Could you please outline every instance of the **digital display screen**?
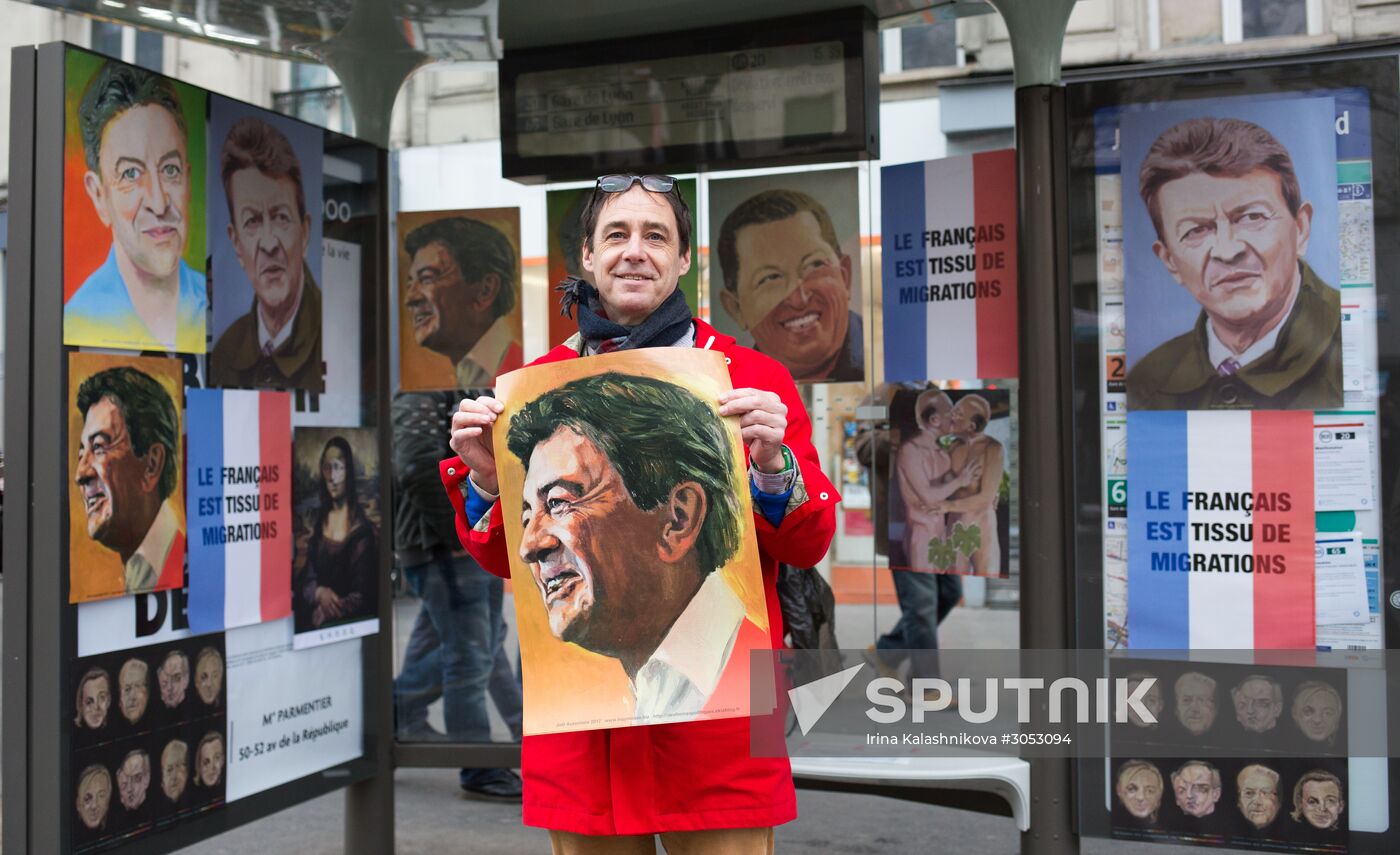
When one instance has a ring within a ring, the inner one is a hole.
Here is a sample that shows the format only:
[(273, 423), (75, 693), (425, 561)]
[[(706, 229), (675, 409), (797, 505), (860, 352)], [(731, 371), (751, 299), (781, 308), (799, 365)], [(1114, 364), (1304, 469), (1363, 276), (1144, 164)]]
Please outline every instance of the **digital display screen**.
[(674, 172), (739, 165), (753, 167), (878, 157), (878, 55), (874, 19), (860, 9), (818, 16), (751, 23), (698, 32), (665, 34), (612, 41), (507, 52), (501, 64), (503, 174), (524, 182), (592, 177), (603, 172), (652, 165)]

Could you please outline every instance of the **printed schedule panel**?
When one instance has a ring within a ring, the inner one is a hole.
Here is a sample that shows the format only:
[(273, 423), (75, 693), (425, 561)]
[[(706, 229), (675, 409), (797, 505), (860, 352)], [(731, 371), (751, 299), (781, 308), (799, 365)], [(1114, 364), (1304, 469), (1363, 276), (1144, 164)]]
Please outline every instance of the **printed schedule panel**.
[[(1393, 759), (1348, 752), (1348, 724), (1391, 703), (1382, 652), (1399, 640), (1396, 561), (1383, 517), (1396, 476), (1394, 403), (1387, 395), (1400, 341), (1381, 307), (1400, 296), (1400, 193), (1392, 177), (1400, 132), (1395, 54), (1339, 52), (1320, 59), (1264, 59), (1208, 72), (1185, 70), (1077, 82), (1068, 88), (1070, 219), (1075, 336), (1078, 644), (1108, 650), (1130, 682), (1156, 681), (1147, 692), (1159, 720), (1108, 734), (1109, 759), (1080, 762), (1080, 828), (1094, 836), (1288, 852), (1394, 852), (1400, 795)], [(1221, 758), (1226, 746), (1249, 745), (1257, 756)]]
[(13, 500), (5, 537), (5, 694), (4, 843), (16, 853), (168, 852), (379, 772), (374, 746), (389, 730), (366, 701), (374, 682), (365, 670), (387, 638), (376, 634), (387, 609), (387, 486), (378, 469), (387, 456), (387, 339), (385, 151), (365, 143), (84, 50), (57, 44), (15, 50), (12, 66), (16, 181), (10, 199), (12, 265), (7, 290), (6, 434)]

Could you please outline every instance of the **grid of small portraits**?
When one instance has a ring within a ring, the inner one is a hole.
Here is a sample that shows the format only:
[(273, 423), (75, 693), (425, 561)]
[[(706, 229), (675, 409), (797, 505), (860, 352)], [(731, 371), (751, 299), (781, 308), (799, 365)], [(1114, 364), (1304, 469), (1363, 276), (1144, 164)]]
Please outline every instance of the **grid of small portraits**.
[(226, 673), (223, 635), (217, 634), (79, 659), (74, 672), (74, 707), (71, 728), (75, 823), (73, 853), (102, 852), (223, 803), (225, 791)]
[(1348, 785), (1345, 670), (1327, 668), (1121, 659), (1114, 662), (1114, 676), (1126, 679), (1130, 691), (1155, 678), (1140, 699), (1154, 723), (1130, 707), (1126, 722), (1115, 724), (1111, 734), (1111, 827), (1115, 838), (1168, 841), (1289, 852), (1347, 852), (1348, 843), (1346, 804)]
[(1200, 751), (1208, 756), (1235, 756), (1346, 757), (1348, 745), (1345, 702), (1348, 685), (1344, 669), (1216, 664), (1141, 660), (1114, 660), (1114, 676), (1127, 679), (1130, 691), (1148, 677), (1156, 680), (1142, 696), (1142, 704), (1158, 721), (1148, 722), (1130, 708), (1127, 722), (1113, 726), (1112, 738), (1116, 754), (1187, 756)]
[(1111, 762), (1111, 821), (1113, 838), (1184, 843), (1274, 851), (1340, 853), (1348, 852), (1346, 804), (1348, 793), (1347, 761), (1340, 759), (1263, 757), (1257, 758), (1114, 758)]

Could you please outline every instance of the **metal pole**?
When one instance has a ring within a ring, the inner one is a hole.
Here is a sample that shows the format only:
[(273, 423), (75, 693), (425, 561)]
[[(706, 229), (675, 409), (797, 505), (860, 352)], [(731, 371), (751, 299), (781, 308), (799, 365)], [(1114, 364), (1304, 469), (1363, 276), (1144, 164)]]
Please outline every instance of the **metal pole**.
[[(391, 855), (395, 850), (395, 826), (393, 733), (393, 612), (392, 587), (388, 573), (380, 573), (377, 581), (380, 625), (380, 632), (366, 640), (364, 647), (366, 753), (374, 758), (378, 773), (368, 780), (346, 787), (344, 842), (345, 855)], [(390, 405), (389, 348), (389, 287), (386, 281), (378, 281), (375, 292), (376, 334), (376, 421), (379, 431), (381, 507), (392, 508), (390, 478), (392, 471)], [(381, 274), (387, 272), (390, 247), (388, 206), (390, 174), (388, 154), (380, 150), (378, 157), (377, 207), (380, 215), (372, 262)], [(380, 568), (391, 567), (390, 537), (380, 537)]]
[[(1073, 553), (1071, 315), (1068, 235), (1066, 218), (1068, 165), (1064, 90), (1061, 84), (1061, 56), (1067, 25), (1075, 0), (989, 0), (1002, 16), (1010, 36), (1016, 79), (1016, 124), (1019, 196), (1019, 253), (1020, 441), (1021, 645), (1023, 649), (1067, 649), (1073, 647)], [(1074, 815), (1075, 796), (1071, 762), (1067, 759), (1033, 758), (1030, 762), (1030, 829), (1021, 836), (1023, 855), (1073, 855), (1080, 850)]]
[(12, 50), (10, 121), (10, 197), (7, 286), (5, 313), (6, 334), (5, 435), (12, 453), (7, 463), (10, 508), (4, 519), (4, 565), (6, 569), (3, 638), (3, 797), (3, 849), (12, 852), (30, 852), (28, 812), (29, 746), (29, 677), (30, 467), (31, 366), (30, 362), (33, 280), (35, 112), (37, 51), (27, 46)]
[[(1069, 263), (1067, 220), (1062, 211), (1067, 195), (1067, 164), (1063, 86), (1042, 85), (1019, 88), (1016, 93), (1016, 112), (1020, 231), (1020, 417), (1023, 428), (1020, 433), (1021, 639), (1022, 649), (1064, 649), (1072, 647), (1073, 562), (1070, 549), (1072, 541), (1071, 405)], [(1023, 855), (1056, 855), (1079, 852), (1079, 840), (1074, 828), (1072, 762), (1062, 758), (1031, 758), (1031, 823), (1021, 840)]]

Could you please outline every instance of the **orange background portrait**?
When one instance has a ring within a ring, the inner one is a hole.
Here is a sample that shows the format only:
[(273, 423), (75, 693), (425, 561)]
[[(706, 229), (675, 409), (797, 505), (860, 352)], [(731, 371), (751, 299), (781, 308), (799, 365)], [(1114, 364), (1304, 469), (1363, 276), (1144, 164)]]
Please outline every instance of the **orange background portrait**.
[[(613, 372), (657, 378), (680, 386), (718, 409), (718, 395), (732, 388), (722, 353), (684, 347), (626, 351), (526, 368), (501, 376), (496, 391), (506, 406), (493, 431), (494, 447), (500, 450), (496, 457), (521, 650), (525, 699), (524, 732), (530, 734), (634, 725), (632, 694), (627, 676), (619, 662), (557, 639), (549, 628), (547, 615), (530, 569), (518, 553), (523, 534), (520, 512), (525, 474), (524, 464), (506, 450), (506, 436), (512, 419), (525, 405), (547, 392), (578, 379)], [(734, 464), (731, 480), (732, 489), (741, 496), (741, 538), (738, 552), (719, 572), (744, 605), (747, 619), (767, 633), (768, 620), (749, 492), (745, 459), (737, 417), (725, 418)], [(736, 646), (730, 657), (749, 659), (750, 651)], [(746, 709), (714, 718), (749, 714)], [(618, 543), (615, 549), (631, 550), (632, 544)]]
[(458, 388), (454, 365), (449, 358), (419, 345), (414, 336), (411, 314), (404, 307), (412, 258), (404, 248), (405, 237), (419, 227), (433, 221), (454, 217), (461, 217), (491, 226), (502, 232), (515, 248), (515, 279), (509, 286), (514, 288), (516, 296), (514, 307), (506, 317), (515, 342), (523, 345), (522, 314), (521, 307), (523, 303), (520, 212), (519, 207), (463, 210), (412, 212), (399, 212), (397, 226), (398, 286), (396, 291), (400, 364), (399, 389), (406, 391), (437, 390), (454, 390)]
[[(117, 61), (79, 50), (69, 48), (66, 57), (64, 144), (64, 258), (63, 273), (64, 303), (68, 301), (90, 275), (105, 262), (113, 240), (111, 230), (102, 223), (83, 184), (87, 168), (78, 113), (85, 90), (104, 64)], [(171, 79), (180, 102), (186, 127), (187, 150), (191, 194), (184, 261), (198, 273), (206, 270), (205, 173), (206, 163), (205, 142), (206, 98), (204, 90)], [(83, 343), (97, 345), (101, 342)]]
[(70, 352), (69, 357), (69, 382), (67, 414), (68, 429), (69, 559), (70, 591), (69, 602), (78, 603), (125, 595), (124, 566), (117, 553), (92, 540), (87, 533), (84, 504), (74, 480), (84, 418), (76, 404), (78, 392), (84, 380), (108, 368), (126, 366), (142, 371), (154, 379), (170, 394), (175, 407), (182, 441), (178, 459), (176, 487), (168, 500), (175, 510), (182, 531), (186, 530), (184, 491), (185, 458), (182, 363), (178, 358), (146, 357), (96, 353)]

